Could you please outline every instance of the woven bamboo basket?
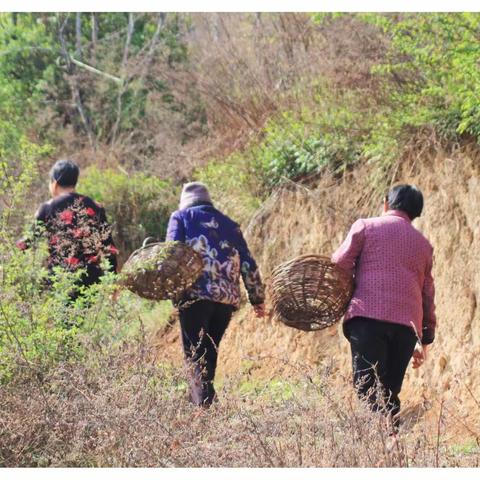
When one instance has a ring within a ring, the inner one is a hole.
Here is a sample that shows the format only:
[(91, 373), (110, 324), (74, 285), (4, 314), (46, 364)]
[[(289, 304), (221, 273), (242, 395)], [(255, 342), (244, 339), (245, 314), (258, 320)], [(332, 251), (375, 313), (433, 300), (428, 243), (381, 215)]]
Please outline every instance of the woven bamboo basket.
[(197, 280), (203, 271), (203, 263), (201, 255), (186, 244), (181, 242), (149, 243), (147, 238), (142, 247), (132, 253), (122, 269), (123, 284), (133, 292), (142, 297), (151, 300), (177, 300), (183, 292)]
[(331, 326), (341, 319), (347, 307), (353, 292), (353, 281), (352, 276), (332, 263), (329, 258), (317, 255), (303, 255), (278, 266), (273, 270), (270, 286), (270, 293), (275, 317), (287, 325), (305, 331), (319, 330)]

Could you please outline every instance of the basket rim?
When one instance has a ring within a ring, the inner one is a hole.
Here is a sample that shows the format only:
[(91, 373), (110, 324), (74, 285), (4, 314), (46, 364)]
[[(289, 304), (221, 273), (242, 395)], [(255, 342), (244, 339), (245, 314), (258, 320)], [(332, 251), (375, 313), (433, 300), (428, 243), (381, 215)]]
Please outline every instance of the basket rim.
[(142, 246), (132, 252), (128, 258), (125, 262), (125, 264), (130, 260), (140, 253), (140, 252), (153, 247), (160, 245), (165, 245), (168, 243), (173, 244), (171, 245), (178, 244), (182, 244), (186, 246), (190, 246), (184, 242), (178, 241), (156, 241), (151, 243), (146, 244), (142, 244)]
[[(185, 242), (179, 241), (156, 241), (142, 246), (133, 252), (125, 263), (123, 267), (127, 266), (129, 262), (134, 263), (132, 271), (125, 271), (122, 267), (122, 273), (125, 273), (123, 283), (129, 290), (143, 298), (151, 300), (165, 300), (169, 299), (173, 301), (174, 297), (163, 288), (156, 293), (137, 285), (135, 279), (138, 275), (143, 276), (149, 273), (143, 269), (143, 273), (135, 270), (136, 257), (143, 251), (157, 247), (166, 247), (170, 253), (175, 253), (175, 247), (183, 249), (181, 259), (190, 259), (185, 265), (191, 265), (191, 262), (196, 263), (198, 268), (194, 269), (195, 275), (189, 277), (187, 284), (182, 289), (188, 289), (200, 277), (203, 271), (202, 255)], [(155, 284), (158, 279), (155, 279), (150, 283)], [(160, 270), (153, 269), (159, 273)], [(161, 284), (165, 283), (162, 279)]]
[(270, 276), (271, 278), (274, 277), (279, 270), (288, 267), (293, 263), (296, 263), (300, 261), (305, 260), (310, 258), (316, 260), (324, 261), (335, 267), (339, 270), (343, 272), (348, 273), (345, 269), (342, 268), (331, 260), (331, 257), (323, 254), (307, 253), (309, 254), (303, 254), (282, 262), (272, 269)]

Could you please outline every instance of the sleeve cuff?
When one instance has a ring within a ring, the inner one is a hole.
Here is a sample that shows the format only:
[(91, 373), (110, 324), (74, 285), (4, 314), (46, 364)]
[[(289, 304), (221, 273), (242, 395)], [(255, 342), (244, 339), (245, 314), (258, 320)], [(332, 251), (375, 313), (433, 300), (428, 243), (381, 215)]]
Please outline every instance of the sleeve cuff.
[(422, 332), (422, 337), (421, 341), (422, 345), (427, 345), (433, 343), (435, 336), (435, 331), (431, 329), (427, 328), (424, 328)]

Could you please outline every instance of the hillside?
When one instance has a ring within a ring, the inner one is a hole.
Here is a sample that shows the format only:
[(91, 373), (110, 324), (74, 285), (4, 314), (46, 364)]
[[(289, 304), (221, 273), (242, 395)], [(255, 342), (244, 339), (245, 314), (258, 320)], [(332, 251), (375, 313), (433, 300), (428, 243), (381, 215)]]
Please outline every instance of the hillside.
[[(476, 334), (479, 330), (480, 313), (477, 308), (480, 263), (472, 254), (480, 244), (480, 218), (478, 214), (480, 193), (478, 151), (467, 148), (450, 157), (441, 152), (418, 159), (415, 163), (404, 165), (398, 175), (403, 181), (421, 185), (426, 199), (425, 213), (414, 223), (431, 241), (435, 250), (434, 272), (438, 321), (438, 333), (427, 364), (418, 371), (408, 370), (402, 395), (411, 409), (426, 406), (438, 413), (442, 401), (462, 419), (467, 418), (476, 433), (480, 392), (476, 373), (479, 366), (480, 340)], [(249, 244), (260, 262), (267, 284), (271, 268), (286, 260), (305, 253), (329, 254), (339, 245), (352, 222), (358, 217), (378, 215), (381, 207), (381, 198), (376, 197), (369, 186), (370, 172), (368, 167), (356, 171), (340, 181), (328, 177), (309, 187), (291, 184), (276, 191), (253, 217), (247, 227)], [(298, 377), (299, 372), (288, 364), (329, 367), (337, 378), (340, 388), (349, 390), (351, 362), (348, 342), (344, 338), (339, 325), (323, 331), (306, 333), (289, 328), (271, 318), (256, 320), (246, 305), (236, 316), (221, 346), (221, 375), (230, 375), (247, 365), (254, 378)], [(177, 327), (164, 338), (155, 338), (159, 359), (173, 358), (180, 363), (180, 348)]]
[[(167, 13), (0, 13), (0, 405), (0, 466), (357, 466), (479, 466), (480, 360), (480, 313), (477, 304), (480, 293), (480, 206), (479, 13), (382, 14), (302, 13), (187, 14)], [(69, 293), (79, 273), (57, 272), (53, 284), (45, 267), (46, 243), (40, 239), (24, 252), (13, 247), (20, 236), (32, 234), (32, 218), (39, 204), (48, 198), (48, 170), (59, 157), (73, 159), (81, 168), (79, 191), (104, 205), (122, 264), (148, 235), (162, 239), (184, 182), (198, 179), (208, 185), (215, 205), (240, 223), (267, 285), (273, 267), (302, 253), (332, 254), (355, 219), (379, 214), (384, 193), (396, 182), (414, 182), (425, 194), (425, 211), (414, 225), (428, 237), (435, 249), (434, 269), (438, 330), (428, 361), (420, 370), (408, 369), (401, 395), (405, 422), (396, 450), (387, 449), (389, 432), (380, 416), (369, 413), (357, 400), (352, 389), (349, 347), (339, 325), (309, 334), (284, 326), (269, 315), (257, 320), (244, 300), (221, 344), (217, 381), (221, 400), (208, 411), (196, 411), (187, 401), (178, 323), (170, 302), (147, 302), (118, 286), (118, 277), (111, 272), (72, 303)]]

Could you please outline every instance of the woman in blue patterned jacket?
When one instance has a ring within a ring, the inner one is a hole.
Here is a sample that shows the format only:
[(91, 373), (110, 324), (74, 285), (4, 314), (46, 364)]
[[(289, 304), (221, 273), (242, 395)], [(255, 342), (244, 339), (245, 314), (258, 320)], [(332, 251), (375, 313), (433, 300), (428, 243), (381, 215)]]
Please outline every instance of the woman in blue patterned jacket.
[(189, 369), (190, 397), (194, 404), (209, 407), (216, 396), (213, 383), (217, 361), (218, 347), (229, 323), (233, 312), (240, 307), (240, 275), (242, 279), (257, 317), (264, 316), (264, 288), (257, 265), (250, 253), (238, 224), (222, 213), (213, 206), (206, 186), (199, 182), (192, 182), (184, 185), (178, 210), (172, 214), (168, 225), (167, 240), (184, 241), (203, 256), (204, 268), (201, 278), (190, 288), (186, 291), (178, 304), (184, 353)]

